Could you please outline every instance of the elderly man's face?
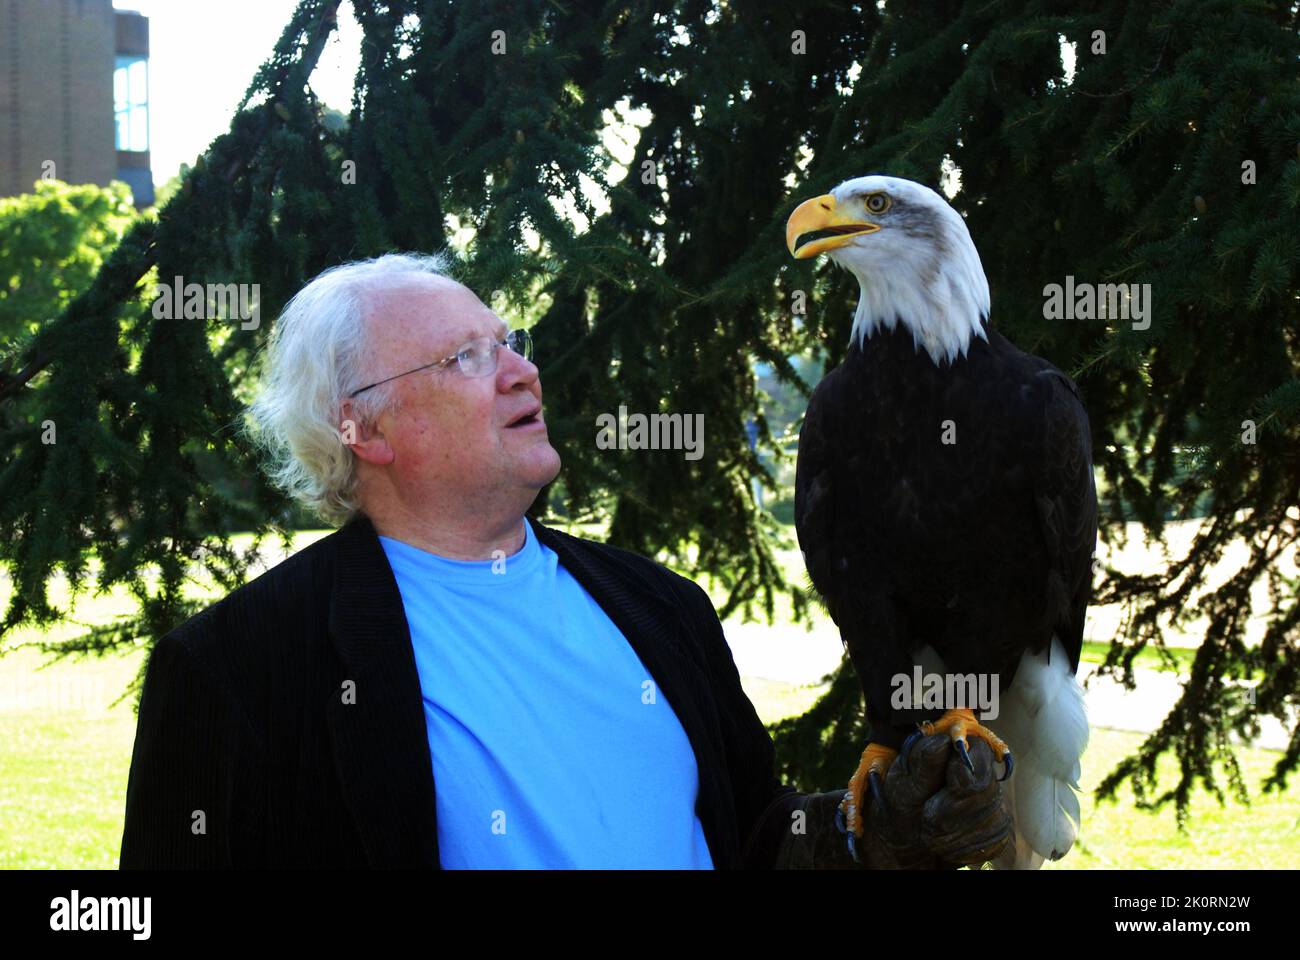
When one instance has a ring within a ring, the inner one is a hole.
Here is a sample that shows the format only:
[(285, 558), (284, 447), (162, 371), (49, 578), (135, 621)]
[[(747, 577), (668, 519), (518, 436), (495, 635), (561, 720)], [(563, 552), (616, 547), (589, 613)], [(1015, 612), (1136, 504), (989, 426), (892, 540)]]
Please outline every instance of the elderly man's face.
[[(473, 378), (463, 375), (457, 363), (412, 373), (393, 381), (400, 403), (397, 413), (384, 413), (377, 422), (393, 451), (392, 479), (405, 498), (437, 498), (444, 506), (453, 499), (471, 506), (476, 498), (505, 496), (527, 504), (534, 493), (557, 476), (561, 461), (549, 441), (541, 409), (542, 392), (537, 367), (505, 346), (498, 348), (496, 373)], [(464, 344), (477, 337), (505, 338), (506, 325), (466, 287), (444, 278), (433, 278), (379, 294), (372, 300), (369, 315), (374, 372), (378, 379), (454, 355)], [(535, 410), (535, 417), (518, 425), (509, 425)]]

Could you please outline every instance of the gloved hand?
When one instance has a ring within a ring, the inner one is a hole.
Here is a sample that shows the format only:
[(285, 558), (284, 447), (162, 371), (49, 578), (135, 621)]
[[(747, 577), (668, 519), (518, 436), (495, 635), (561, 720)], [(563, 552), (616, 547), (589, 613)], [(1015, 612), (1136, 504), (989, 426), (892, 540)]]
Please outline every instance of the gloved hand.
[(912, 745), (905, 766), (900, 757), (890, 767), (883, 786), (887, 810), (877, 810), (868, 793), (863, 836), (855, 841), (859, 861), (855, 862), (848, 849), (847, 836), (835, 826), (835, 815), (845, 790), (799, 796), (793, 810), (803, 810), (801, 830), (783, 829), (774, 867), (780, 869), (951, 869), (964, 865), (977, 865), (995, 858), (1011, 839), (1011, 822), (1004, 809), (1002, 793), (991, 749), (981, 740), (970, 738), (967, 745), (975, 772), (968, 771), (943, 733), (917, 739)]
[(992, 751), (982, 739), (968, 738), (968, 750), (974, 771), (969, 771), (954, 750), (947, 734), (937, 734), (915, 740), (904, 764), (900, 757), (891, 765), (884, 782), (885, 809), (876, 809), (869, 792), (863, 837), (856, 842), (861, 863), (869, 869), (939, 869), (981, 864), (995, 858), (1012, 839), (1012, 825), (1005, 809)]

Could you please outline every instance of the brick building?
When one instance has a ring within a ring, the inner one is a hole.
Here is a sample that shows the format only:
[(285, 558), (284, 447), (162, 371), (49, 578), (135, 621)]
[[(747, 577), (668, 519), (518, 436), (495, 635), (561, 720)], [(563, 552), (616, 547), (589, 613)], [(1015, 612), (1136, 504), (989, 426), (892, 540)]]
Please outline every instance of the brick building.
[(112, 0), (0, 0), (0, 195), (11, 196), (30, 191), (37, 180), (47, 176), (68, 182), (106, 185), (115, 178), (130, 184), (137, 206), (147, 206), (155, 199), (149, 155), (148, 79), (149, 21), (138, 13), (113, 10)]

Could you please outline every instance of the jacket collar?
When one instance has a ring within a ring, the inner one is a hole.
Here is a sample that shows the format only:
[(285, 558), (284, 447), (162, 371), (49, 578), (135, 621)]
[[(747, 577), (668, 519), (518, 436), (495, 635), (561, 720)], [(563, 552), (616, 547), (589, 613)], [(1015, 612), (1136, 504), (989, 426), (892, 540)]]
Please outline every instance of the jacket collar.
[[(331, 640), (353, 683), (354, 698), (340, 694), (330, 703), (329, 722), (340, 786), (373, 867), (439, 867), (435, 788), (418, 672), (400, 591), (372, 522), (360, 513), (334, 534), (337, 550), (329, 619)], [(731, 863), (725, 828), (715, 818), (730, 807), (730, 798), (718, 796), (709, 765), (716, 752), (716, 720), (708, 713), (704, 666), (682, 638), (686, 628), (679, 603), (612, 548), (573, 537), (529, 519), (540, 542), (555, 552), (561, 564), (586, 590), (622, 632), (674, 710), (693, 747), (699, 769), (700, 788), (696, 807), (717, 867)]]

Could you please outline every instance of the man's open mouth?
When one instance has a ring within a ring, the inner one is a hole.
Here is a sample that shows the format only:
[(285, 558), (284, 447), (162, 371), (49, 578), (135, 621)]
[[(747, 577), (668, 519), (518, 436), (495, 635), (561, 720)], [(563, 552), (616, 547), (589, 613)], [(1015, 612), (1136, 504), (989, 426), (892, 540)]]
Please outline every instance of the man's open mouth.
[(507, 424), (507, 428), (522, 426), (538, 422), (538, 418), (540, 413), (540, 408), (524, 414)]

